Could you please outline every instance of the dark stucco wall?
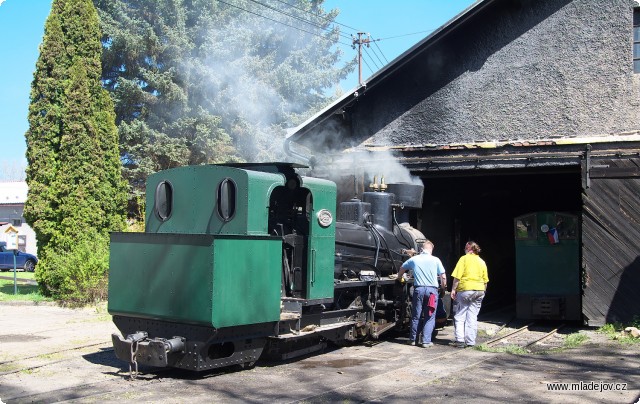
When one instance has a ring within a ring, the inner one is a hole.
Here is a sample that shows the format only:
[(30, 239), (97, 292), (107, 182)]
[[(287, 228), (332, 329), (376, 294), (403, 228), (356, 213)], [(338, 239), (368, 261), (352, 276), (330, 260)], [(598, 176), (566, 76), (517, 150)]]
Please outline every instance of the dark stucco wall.
[(632, 33), (634, 1), (626, 0), (500, 0), (493, 2), (443, 39), (438, 41), (402, 68), (365, 94), (349, 110), (350, 116), (342, 126), (340, 137), (352, 144), (395, 145), (443, 144), (459, 142), (594, 136), (640, 129), (640, 101), (637, 76), (632, 71)]

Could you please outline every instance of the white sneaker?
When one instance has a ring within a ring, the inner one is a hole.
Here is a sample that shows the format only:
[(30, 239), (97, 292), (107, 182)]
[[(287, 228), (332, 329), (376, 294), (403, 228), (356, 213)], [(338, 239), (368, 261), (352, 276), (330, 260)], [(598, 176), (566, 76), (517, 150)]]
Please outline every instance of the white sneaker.
[(427, 342), (429, 343), (423, 343), (419, 345), (423, 348), (428, 348), (433, 346), (434, 344), (431, 342)]

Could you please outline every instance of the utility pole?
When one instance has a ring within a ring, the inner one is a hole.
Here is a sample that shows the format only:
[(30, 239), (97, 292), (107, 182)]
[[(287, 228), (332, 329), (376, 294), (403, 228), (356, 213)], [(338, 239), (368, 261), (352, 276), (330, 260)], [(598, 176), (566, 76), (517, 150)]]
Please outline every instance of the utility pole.
[[(359, 86), (364, 85), (362, 78), (362, 45), (369, 47), (371, 42), (370, 35), (366, 33), (358, 32), (357, 34), (357, 38), (352, 35), (353, 41), (352, 47), (355, 49), (357, 44), (358, 48), (358, 74), (359, 74), (358, 78), (358, 82)], [(364, 35), (367, 38), (363, 38)]]

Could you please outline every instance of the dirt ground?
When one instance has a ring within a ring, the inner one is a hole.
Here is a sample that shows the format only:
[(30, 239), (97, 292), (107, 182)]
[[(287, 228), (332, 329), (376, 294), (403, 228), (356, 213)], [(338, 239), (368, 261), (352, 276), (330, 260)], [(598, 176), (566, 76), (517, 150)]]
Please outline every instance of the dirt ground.
[[(63, 402), (93, 403), (150, 402), (295, 403), (425, 402), (451, 400), (479, 403), (499, 402), (590, 403), (637, 403), (640, 396), (640, 344), (627, 345), (612, 341), (590, 329), (563, 328), (560, 332), (561, 337), (577, 332), (587, 335), (588, 340), (577, 348), (521, 354), (455, 348), (448, 345), (452, 337), (451, 326), (439, 333), (434, 347), (426, 349), (406, 345), (407, 336), (395, 336), (371, 343), (336, 349), (286, 362), (260, 362), (251, 370), (221, 370), (205, 373), (160, 369), (142, 369), (138, 380), (128, 380), (128, 365), (117, 360), (111, 348), (110, 334), (117, 331), (104, 308), (74, 310), (48, 305), (27, 305), (0, 303), (0, 402), (9, 404), (39, 402), (46, 403)], [(511, 315), (504, 312), (500, 317), (482, 318), (479, 335), (488, 340)], [(568, 383), (563, 391), (550, 391), (551, 383)], [(545, 343), (557, 347), (563, 338)]]

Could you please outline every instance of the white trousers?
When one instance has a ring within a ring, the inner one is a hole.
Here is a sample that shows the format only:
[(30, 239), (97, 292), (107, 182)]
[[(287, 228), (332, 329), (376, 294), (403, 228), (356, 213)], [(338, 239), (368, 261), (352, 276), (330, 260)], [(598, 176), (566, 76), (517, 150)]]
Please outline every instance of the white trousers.
[(467, 345), (475, 345), (477, 333), (477, 318), (485, 292), (483, 291), (461, 291), (456, 294), (456, 311), (454, 316), (455, 338), (456, 342), (463, 342)]

